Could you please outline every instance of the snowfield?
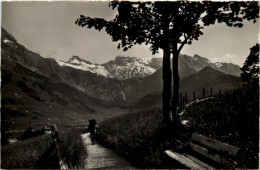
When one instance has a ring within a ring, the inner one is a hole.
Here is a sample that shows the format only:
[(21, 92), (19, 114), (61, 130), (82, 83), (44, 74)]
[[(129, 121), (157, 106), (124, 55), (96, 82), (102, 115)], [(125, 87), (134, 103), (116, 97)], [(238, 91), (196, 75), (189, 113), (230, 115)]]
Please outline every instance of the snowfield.
[(85, 71), (88, 71), (108, 78), (127, 79), (135, 77), (144, 77), (152, 74), (157, 70), (148, 65), (152, 62), (152, 58), (148, 58), (126, 57), (119, 56), (116, 59), (109, 62), (101, 65), (99, 64), (89, 62), (74, 56), (69, 61), (65, 62), (66, 61), (57, 60), (57, 63), (61, 66), (66, 66)]

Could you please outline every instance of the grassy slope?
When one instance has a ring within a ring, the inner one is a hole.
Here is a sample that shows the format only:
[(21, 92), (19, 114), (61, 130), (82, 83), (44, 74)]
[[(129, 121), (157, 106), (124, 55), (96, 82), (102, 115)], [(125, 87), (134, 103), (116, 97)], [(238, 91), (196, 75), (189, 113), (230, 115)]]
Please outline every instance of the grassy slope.
[(73, 132), (62, 134), (72, 127), (80, 125), (87, 125), (88, 119), (93, 118), (100, 120), (109, 117), (122, 114), (128, 111), (127, 109), (115, 108), (108, 108), (103, 106), (95, 100), (76, 89), (65, 84), (51, 81), (47, 78), (29, 70), (17, 64), (2, 60), (2, 84), (1, 88), (2, 94), (1, 107), (1, 116), (2, 120), (1, 127), (2, 134), (1, 138), (2, 168), (57, 168), (56, 156), (54, 153), (54, 149), (50, 144), (50, 138), (46, 136), (39, 137), (16, 143), (6, 146), (8, 139), (14, 139), (21, 135), (29, 126), (33, 129), (40, 129), (48, 123), (57, 125), (63, 143), (62, 150), (70, 163), (70, 167), (73, 168), (76, 166), (82, 167), (82, 159), (84, 159), (83, 146), (79, 139), (81, 139), (78, 134)]
[(104, 144), (116, 150), (121, 155), (127, 158), (136, 166), (142, 168), (166, 168), (164, 167), (183, 168), (176, 164), (168, 165), (168, 162), (163, 153), (165, 149), (182, 150), (184, 145), (188, 142), (191, 136), (191, 133), (196, 132), (217, 140), (237, 146), (241, 148), (237, 158), (236, 157), (237, 166), (243, 168), (258, 168), (258, 108), (258, 94), (255, 90), (254, 92), (238, 90), (233, 92), (232, 94), (227, 94), (205, 102), (192, 105), (187, 110), (182, 116), (181, 118), (189, 121), (185, 129), (179, 128), (174, 135), (172, 129), (169, 133), (161, 123), (162, 114), (160, 109), (145, 111), (110, 119), (101, 123), (100, 128), (99, 140)]
[[(149, 110), (119, 117), (110, 119), (101, 123), (100, 125), (99, 140), (105, 145), (117, 151), (120, 155), (125, 157), (129, 160), (136, 166), (140, 168), (159, 168), (165, 167), (163, 161), (165, 156), (163, 152), (171, 147), (177, 148), (182, 146), (183, 141), (185, 141), (185, 136), (178, 136), (178, 140), (174, 140), (176, 136), (171, 136), (172, 132), (167, 131), (161, 123), (162, 119), (161, 109), (157, 109)], [(180, 166), (177, 167), (180, 168)]]
[(34, 129), (40, 128), (46, 125), (47, 123), (56, 124), (59, 129), (66, 129), (67, 127), (82, 124), (87, 124), (88, 119), (93, 118), (100, 120), (107, 117), (112, 117), (110, 116), (121, 114), (128, 111), (127, 109), (113, 108), (114, 107), (108, 108), (103, 106), (101, 102), (96, 100), (74, 88), (66, 84), (58, 82), (54, 82), (45, 77), (40, 75), (25, 68), (18, 64), (12, 63), (2, 59), (2, 84), (1, 88), (2, 94), (2, 116), (2, 140), (6, 140), (11, 138), (15, 138), (30, 126)]
[[(6, 169), (13, 168), (42, 168), (46, 169), (53, 168), (58, 169), (59, 167), (58, 159), (56, 153), (56, 151), (52, 141), (51, 135), (44, 135), (37, 137), (26, 140), (9, 145), (1, 146), (1, 152), (2, 168), (8, 168)], [(67, 132), (63, 132), (59, 133), (61, 141), (61, 148), (63, 157), (65, 157), (68, 164), (69, 168), (84, 168), (84, 161), (86, 157), (86, 154), (84, 146), (80, 136), (80, 131), (75, 129)]]
[(259, 140), (259, 92), (251, 90), (244, 90), (240, 89), (235, 91), (231, 94), (226, 94), (220, 97), (200, 103), (199, 103), (188, 108), (186, 112), (184, 113), (183, 118), (184, 119), (190, 120), (188, 126), (190, 126), (190, 131), (199, 133), (214, 139), (236, 146), (240, 148), (236, 162), (238, 167), (245, 168), (258, 168), (258, 156), (259, 148), (258, 150)]

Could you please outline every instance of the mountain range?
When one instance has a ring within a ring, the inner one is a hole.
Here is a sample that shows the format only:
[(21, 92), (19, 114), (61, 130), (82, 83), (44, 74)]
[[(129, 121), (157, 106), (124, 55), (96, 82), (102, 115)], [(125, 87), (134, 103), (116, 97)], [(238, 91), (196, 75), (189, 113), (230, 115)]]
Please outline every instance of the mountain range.
[[(87, 104), (94, 100), (99, 101), (99, 105), (113, 107), (113, 106), (122, 107), (133, 107), (141, 100), (148, 95), (162, 90), (162, 58), (142, 58), (117, 56), (115, 59), (103, 64), (97, 64), (84, 60), (77, 56), (74, 56), (66, 62), (62, 61), (57, 61), (51, 58), (44, 58), (37, 54), (29, 50), (22, 45), (18, 43), (14, 37), (2, 28), (2, 35), (1, 39), (2, 43), (2, 64), (2, 70), (8, 70), (8, 64), (14, 64), (18, 65), (22, 68), (27, 69), (38, 75), (45, 77), (49, 81), (53, 83), (63, 83), (80, 92), (84, 95), (87, 95), (90, 101), (85, 100)], [(179, 71), (181, 82), (187, 82), (181, 85), (181, 89), (186, 90), (198, 90), (203, 88), (206, 86), (213, 86), (216, 88), (222, 87), (220, 88), (228, 87), (228, 89), (236, 88), (241, 85), (240, 77), (235, 77), (240, 75), (240, 71), (239, 66), (228, 63), (212, 63), (206, 58), (195, 55), (192, 57), (185, 55), (180, 55), (179, 60)], [(203, 84), (202, 82), (207, 80), (213, 83)], [(30, 84), (27, 79), (24, 84)], [(211, 69), (215, 71), (204, 71)], [(197, 77), (202, 77), (201, 81)], [(214, 79), (212, 78), (217, 78), (221, 80)]]
[[(162, 58), (143, 58), (131, 57), (117, 56), (115, 59), (103, 64), (92, 63), (92, 62), (82, 59), (78, 56), (73, 56), (66, 62), (57, 59), (57, 63), (61, 66), (66, 66), (85, 71), (87, 71), (103, 76), (107, 78), (115, 78), (119, 80), (123, 80), (133, 78), (142, 78), (152, 74), (157, 70), (162, 67)], [(193, 57), (186, 55), (179, 55), (179, 67), (180, 77), (184, 78), (188, 76), (201, 70), (206, 67), (210, 67), (221, 72), (232, 75), (236, 76), (240, 76), (241, 72), (240, 67), (231, 63), (224, 63), (216, 62), (218, 63), (213, 63), (206, 58), (202, 57), (198, 55), (194, 55)]]
[(78, 56), (74, 56), (66, 62), (59, 60), (57, 61), (60, 66), (67, 66), (85, 71), (89, 71), (98, 75), (101, 75), (107, 78), (115, 78), (119, 80), (122, 80), (132, 78), (142, 78), (149, 75), (153, 74), (156, 70), (157, 69), (161, 67), (161, 62), (163, 61), (159, 58), (143, 58), (131, 57), (117, 56), (115, 59), (103, 64), (98, 64), (87, 61), (82, 59)]
[[(162, 79), (162, 58), (144, 58), (117, 56), (115, 59), (103, 64), (98, 64), (82, 59), (78, 56), (74, 56), (67, 61), (58, 61), (52, 58), (43, 58), (38, 54), (29, 50), (21, 44), (10, 34), (6, 30), (2, 28), (1, 45), (1, 107), (2, 139), (5, 140), (17, 137), (26, 129), (30, 126), (34, 129), (40, 128), (44, 126), (48, 123), (53, 123), (57, 125), (59, 129), (86, 123), (88, 119), (93, 118), (100, 120), (113, 116), (120, 115), (127, 113), (133, 109), (141, 109), (161, 105)], [(194, 90), (199, 98), (202, 92), (202, 88), (208, 89), (213, 88), (215, 92), (222, 88), (223, 91), (240, 87), (242, 83), (239, 76), (241, 71), (237, 65), (226, 63), (212, 63), (208, 59), (195, 55), (192, 57), (185, 55), (179, 55), (180, 93), (188, 92), (189, 96)]]

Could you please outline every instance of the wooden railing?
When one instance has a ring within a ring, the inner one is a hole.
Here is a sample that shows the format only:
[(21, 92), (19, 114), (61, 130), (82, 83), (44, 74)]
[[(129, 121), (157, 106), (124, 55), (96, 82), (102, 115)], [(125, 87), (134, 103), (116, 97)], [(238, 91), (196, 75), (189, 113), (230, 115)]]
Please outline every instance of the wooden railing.
[(54, 146), (55, 146), (57, 156), (59, 161), (60, 169), (68, 169), (68, 166), (65, 160), (66, 159), (62, 157), (61, 149), (60, 144), (60, 139), (58, 133), (57, 128), (55, 124), (48, 124), (49, 128), (50, 126), (51, 134), (52, 138)]
[(213, 88), (207, 89), (203, 88), (201, 94), (200, 92), (198, 96), (195, 91), (191, 91), (188, 93), (187, 91), (181, 92), (180, 91), (179, 100), (179, 106), (183, 106), (189, 103), (198, 99), (202, 99), (216, 96), (221, 96), (223, 92), (223, 90), (225, 94), (230, 92), (227, 90), (220, 89), (214, 90)]

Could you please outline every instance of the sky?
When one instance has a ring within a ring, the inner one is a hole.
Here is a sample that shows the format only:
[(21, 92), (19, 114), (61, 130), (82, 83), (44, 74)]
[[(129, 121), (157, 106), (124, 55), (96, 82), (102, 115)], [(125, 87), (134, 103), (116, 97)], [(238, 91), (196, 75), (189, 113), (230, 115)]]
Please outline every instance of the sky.
[[(162, 50), (154, 56), (147, 45), (135, 46), (126, 52), (117, 49), (117, 42), (112, 42), (111, 37), (104, 31), (100, 31), (80, 27), (74, 24), (76, 20), (81, 14), (86, 16), (104, 18), (110, 21), (117, 13), (108, 6), (108, 2), (58, 2), (46, 2), (2, 2), (2, 27), (4, 28), (16, 38), (18, 42), (30, 50), (39, 54), (44, 57), (50, 57), (59, 60), (68, 61), (74, 54), (83, 59), (93, 62), (101, 64), (113, 59), (118, 55), (138, 57), (142, 58), (157, 57), (162, 57)], [(243, 28), (232, 28), (228, 27), (224, 24), (217, 24), (207, 27), (203, 31), (204, 35), (200, 36), (199, 41), (193, 41), (192, 45), (186, 45), (180, 53), (192, 56), (196, 54), (207, 58), (213, 62), (225, 62), (237, 64), (241, 67), (250, 51), (249, 49), (258, 42), (259, 32), (259, 20), (257, 23), (245, 22)]]

